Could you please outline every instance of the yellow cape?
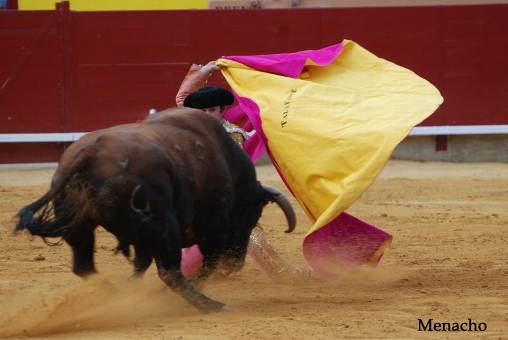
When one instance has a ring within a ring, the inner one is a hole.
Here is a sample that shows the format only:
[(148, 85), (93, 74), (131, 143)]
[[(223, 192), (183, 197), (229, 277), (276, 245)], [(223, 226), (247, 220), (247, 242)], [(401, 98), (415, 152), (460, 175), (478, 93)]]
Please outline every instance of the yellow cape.
[(403, 140), (412, 128), (434, 112), (443, 101), (439, 91), (430, 83), (409, 70), (376, 56), (352, 41), (344, 40), (342, 53), (328, 66), (320, 66), (308, 59), (304, 70), (297, 79), (260, 71), (228, 59), (220, 59), (218, 63), (224, 77), (238, 96), (249, 98), (257, 104), (263, 130), (268, 142), (267, 146), (275, 163), (297, 199), (310, 218), (315, 222), (308, 234), (324, 226), (349, 207), (372, 182), (382, 169), (397, 144)]

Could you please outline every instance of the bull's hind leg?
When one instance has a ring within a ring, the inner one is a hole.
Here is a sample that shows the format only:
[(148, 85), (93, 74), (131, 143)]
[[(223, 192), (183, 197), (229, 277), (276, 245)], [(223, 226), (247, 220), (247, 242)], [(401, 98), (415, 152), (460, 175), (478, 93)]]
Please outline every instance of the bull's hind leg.
[(94, 232), (96, 226), (82, 219), (76, 219), (75, 215), (69, 215), (69, 211), (79, 209), (74, 198), (67, 196), (68, 192), (63, 192), (54, 196), (53, 203), (55, 216), (57, 220), (61, 220), (63, 224), (67, 224), (62, 237), (68, 243), (72, 249), (73, 257), (73, 272), (77, 275), (81, 277), (96, 273), (94, 262), (94, 255), (95, 237)]
[(74, 229), (72, 233), (64, 237), (65, 241), (71, 246), (73, 254), (73, 272), (77, 275), (83, 277), (91, 274), (96, 273), (94, 262), (94, 250), (95, 238), (94, 231), (95, 227), (91, 224), (83, 223)]

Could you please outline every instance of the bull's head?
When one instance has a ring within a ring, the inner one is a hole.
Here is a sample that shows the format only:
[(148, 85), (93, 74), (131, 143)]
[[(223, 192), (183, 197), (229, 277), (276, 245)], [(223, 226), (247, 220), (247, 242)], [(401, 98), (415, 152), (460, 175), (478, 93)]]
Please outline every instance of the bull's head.
[[(247, 252), (262, 266), (266, 265), (270, 266), (269, 262), (277, 261), (279, 257), (274, 250), (265, 236), (263, 229), (259, 226), (256, 226), (243, 235), (242, 230), (238, 230), (234, 241), (232, 242), (233, 246), (228, 251), (222, 259), (220, 269), (224, 273), (229, 274), (233, 272), (238, 271), (243, 267)], [(296, 224), (296, 215), (290, 202), (282, 192), (275, 188), (264, 185), (261, 185), (263, 194), (262, 207), (269, 202), (273, 202), (277, 204), (285, 214), (288, 226), (286, 233), (292, 232), (295, 228)], [(256, 222), (260, 218), (261, 210), (259, 216), (256, 216)]]

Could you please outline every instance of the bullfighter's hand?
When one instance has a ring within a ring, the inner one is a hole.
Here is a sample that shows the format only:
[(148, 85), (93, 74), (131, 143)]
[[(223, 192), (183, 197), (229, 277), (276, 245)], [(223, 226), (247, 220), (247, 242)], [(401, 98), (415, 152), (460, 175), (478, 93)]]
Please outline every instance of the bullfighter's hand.
[(215, 71), (219, 70), (219, 66), (216, 63), (216, 61), (210, 61), (200, 69), (200, 72), (202, 72), (206, 74), (210, 74)]

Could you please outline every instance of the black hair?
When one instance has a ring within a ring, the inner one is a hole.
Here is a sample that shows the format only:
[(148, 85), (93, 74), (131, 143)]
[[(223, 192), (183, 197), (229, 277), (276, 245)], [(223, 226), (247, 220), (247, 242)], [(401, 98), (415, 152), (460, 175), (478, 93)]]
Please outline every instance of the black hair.
[(231, 92), (223, 88), (210, 86), (206, 86), (195, 91), (191, 93), (185, 98), (184, 102), (184, 106), (192, 108), (203, 109), (218, 106), (222, 107), (233, 104), (234, 100), (234, 97)]

